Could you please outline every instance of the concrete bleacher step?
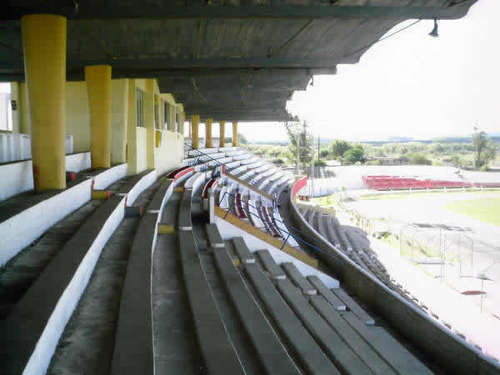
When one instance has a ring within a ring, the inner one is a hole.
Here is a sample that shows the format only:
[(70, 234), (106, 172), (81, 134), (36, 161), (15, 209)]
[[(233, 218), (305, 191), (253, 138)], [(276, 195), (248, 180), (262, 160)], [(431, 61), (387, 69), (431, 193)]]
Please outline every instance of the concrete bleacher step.
[(355, 374), (370, 374), (370, 369), (362, 362), (360, 358), (342, 339), (313, 308), (305, 296), (288, 280), (278, 280), (276, 283), (278, 289), (283, 297), (308, 330), (335, 365), (342, 373), (354, 375)]
[(333, 294), (346, 304), (347, 308), (351, 311), (363, 322), (367, 325), (374, 325), (375, 321), (358, 303), (341, 288), (334, 288), (330, 290), (334, 293)]
[(286, 262), (281, 264), (282, 269), (283, 269), (290, 280), (300, 289), (303, 294), (310, 295), (316, 295), (317, 291), (313, 285), (301, 274), (297, 268), (294, 263)]
[(214, 252), (215, 263), (222, 278), (226, 289), (229, 295), (248, 336), (258, 354), (258, 358), (265, 370), (269, 374), (298, 374), (300, 373), (261, 310), (245, 284), (243, 280), (225, 249), (216, 249)]
[[(228, 337), (226, 329), (215, 304), (201, 265), (196, 244), (192, 232), (188, 231), (180, 231), (178, 235), (180, 248), (183, 278), (187, 293), (196, 333), (198, 343), (204, 362), (209, 374), (245, 374), (234, 347)], [(181, 210), (183, 209), (181, 202)]]
[(224, 248), (225, 244), (216, 225), (217, 224), (207, 224), (206, 226), (206, 230), (209, 246), (215, 249), (216, 248)]
[(398, 374), (403, 375), (411, 374), (418, 375), (429, 375), (434, 374), (428, 368), (383, 328), (375, 326), (368, 326), (362, 323), (356, 315), (351, 312), (342, 313), (342, 317), (359, 335), (363, 337), (366, 342), (372, 346), (374, 350), (378, 352), (381, 357), (385, 359)]
[[(131, 247), (120, 303), (120, 310), (117, 324), (113, 357), (109, 373), (114, 374), (151, 373), (153, 369), (153, 352), (151, 334), (152, 330), (151, 311), (151, 257), (156, 239), (157, 223), (165, 200), (171, 188), (172, 180), (161, 180), (156, 182), (158, 186), (146, 207), (146, 214), (140, 220)], [(130, 338), (133, 338), (133, 345), (130, 345)]]
[(278, 266), (272, 257), (268, 250), (258, 250), (256, 253), (258, 258), (263, 266), (263, 267), (269, 274), (272, 279), (285, 279), (286, 275), (282, 268)]
[[(2, 334), (0, 340), (0, 355), (4, 360), (4, 374), (20, 374), (31, 357), (35, 347), (42, 348), (49, 347), (51, 351), (55, 345), (53, 336), (57, 337), (63, 330), (58, 328), (44, 329), (58, 306), (64, 306), (64, 310), (68, 308), (66, 304), (76, 306), (79, 296), (79, 291), (85, 289), (86, 277), (90, 277), (95, 262), (101, 251), (97, 249), (92, 258), (86, 258), (87, 253), (91, 250), (94, 242), (106, 235), (103, 228), (110, 228), (114, 225), (111, 216), (119, 206), (124, 204), (124, 197), (111, 197), (92, 213), (75, 234), (52, 259), (39, 276), (14, 307), (9, 315), (2, 323)], [(64, 319), (59, 316), (63, 313), (63, 307), (56, 312), (59, 318), (51, 320), (55, 326), (64, 326), (71, 314), (64, 315)], [(89, 263), (83, 268), (78, 268), (84, 259), (88, 259)], [(72, 295), (65, 293), (67, 287), (73, 289)], [(44, 363), (48, 364), (50, 357), (44, 357)], [(78, 269), (79, 277), (75, 275)], [(45, 334), (42, 340), (41, 335)]]
[(255, 258), (248, 248), (242, 237), (236, 237), (232, 239), (232, 241), (234, 250), (240, 260), (243, 264), (255, 263)]
[(315, 275), (307, 276), (307, 280), (316, 288), (320, 295), (321, 295), (333, 306), (335, 310), (340, 311), (345, 311), (346, 307), (345, 303), (338, 298), (335, 294), (333, 294), (331, 290), (327, 288), (321, 280)]
[(342, 317), (337, 311), (334, 311), (324, 297), (320, 296), (313, 296), (311, 299), (311, 304), (322, 317), (359, 357), (370, 369), (375, 375), (395, 375), (396, 373), (382, 357), (360, 336)]
[(294, 359), (299, 362), (301, 368), (308, 374), (340, 374), (317, 343), (305, 328), (302, 323), (291, 309), (285, 302), (269, 279), (263, 273), (256, 264), (247, 264), (245, 267), (245, 273), (253, 286), (266, 311), (275, 325), (285, 344), (293, 355)]
[(36, 279), (51, 260), (91, 214), (104, 202), (100, 201), (89, 201), (84, 205), (49, 229), (33, 244), (24, 249), (2, 267), (0, 274), (0, 319), (4, 319), (8, 314), (15, 304), (24, 294), (30, 286)]
[(117, 320), (123, 285), (131, 243), (133, 239), (138, 220), (138, 218), (125, 218), (104, 247), (85, 291), (80, 300), (60, 339), (47, 373), (49, 375), (54, 375), (69, 372), (78, 362), (78, 371), (82, 373), (98, 373), (101, 368), (109, 368), (113, 351), (115, 336), (115, 325)]
[[(250, 375), (265, 373), (261, 363), (257, 360), (258, 356), (253, 346), (246, 333), (243, 323), (240, 319), (227, 291), (215, 263), (213, 253), (205, 251), (205, 248), (199, 248), (200, 261), (213, 299), (222, 322), (223, 322), (228, 339), (235, 351), (244, 373)], [(198, 243), (204, 235), (200, 226), (195, 225), (195, 238)]]
[[(198, 346), (192, 324), (190, 308), (185, 291), (182, 278), (179, 273), (180, 255), (178, 244), (177, 230), (171, 234), (158, 236), (156, 249), (153, 254), (152, 269), (152, 305), (153, 333), (154, 373), (161, 374), (173, 374), (192, 375), (199, 374), (202, 364), (200, 359)], [(166, 224), (175, 226), (177, 214), (182, 193), (174, 192), (166, 204), (162, 214), (161, 222)]]

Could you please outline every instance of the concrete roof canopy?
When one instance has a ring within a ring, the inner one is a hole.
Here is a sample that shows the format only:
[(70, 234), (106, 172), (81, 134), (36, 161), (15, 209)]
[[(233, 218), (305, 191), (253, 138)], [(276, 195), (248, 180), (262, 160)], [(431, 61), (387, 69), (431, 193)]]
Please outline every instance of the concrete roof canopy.
[(141, 1), (59, 0), (46, 1), (34, 0), (11, 0), (2, 4), (0, 35), (0, 80), (19, 81), (24, 79), (20, 19), (24, 14), (45, 13), (61, 14), (68, 18), (68, 46), (67, 71), (69, 80), (83, 79), (83, 66), (108, 63), (113, 69), (113, 78), (157, 78), (161, 92), (173, 93), (177, 100), (183, 103), (187, 113), (233, 121), (281, 121), (289, 119), (285, 104), (295, 90), (304, 90), (313, 74), (335, 74), (337, 64), (356, 63), (367, 49), (391, 28), (406, 19), (454, 19), (462, 17), (477, 0), (295, 0), (145, 0)]

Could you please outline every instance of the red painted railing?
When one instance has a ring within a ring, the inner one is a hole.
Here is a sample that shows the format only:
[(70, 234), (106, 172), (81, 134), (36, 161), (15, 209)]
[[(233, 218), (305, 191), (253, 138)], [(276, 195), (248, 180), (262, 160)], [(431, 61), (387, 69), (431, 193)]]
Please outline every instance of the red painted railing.
[(292, 188), (292, 193), (291, 195), (292, 199), (295, 199), (295, 197), (298, 191), (300, 191), (303, 187), (307, 185), (307, 181), (308, 177), (306, 176), (303, 177), (295, 182)]

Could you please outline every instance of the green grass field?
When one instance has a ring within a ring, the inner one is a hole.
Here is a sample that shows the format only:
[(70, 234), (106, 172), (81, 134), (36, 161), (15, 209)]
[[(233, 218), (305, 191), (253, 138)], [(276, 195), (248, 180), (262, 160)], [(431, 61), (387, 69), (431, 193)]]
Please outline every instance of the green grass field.
[(460, 214), (465, 215), (477, 220), (495, 225), (500, 227), (500, 198), (482, 198), (476, 199), (451, 202), (445, 205), (445, 208), (453, 212)]

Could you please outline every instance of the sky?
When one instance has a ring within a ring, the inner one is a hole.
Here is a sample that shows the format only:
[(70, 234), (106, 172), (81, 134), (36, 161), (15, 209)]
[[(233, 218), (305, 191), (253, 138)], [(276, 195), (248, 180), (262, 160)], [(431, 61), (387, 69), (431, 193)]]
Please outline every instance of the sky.
[[(381, 140), (391, 137), (409, 137), (420, 139), (448, 136), (466, 136), (472, 133), (474, 125), (489, 133), (500, 132), (500, 25), (498, 18), (500, 7), (500, 0), (479, 0), (463, 19), (451, 21), (439, 21), (439, 38), (433, 38), (428, 35), (433, 26), (432, 20), (425, 20), (406, 30), (371, 47), (362, 57), (358, 64), (348, 65), (339, 65), (337, 74), (332, 76), (314, 76), (314, 86), (309, 85), (306, 91), (296, 91), (287, 107), (290, 112), (311, 125), (316, 136), (345, 139), (350, 141)], [(282, 123), (241, 123), (239, 131), (251, 141), (288, 140)], [(394, 27), (389, 33), (413, 22), (410, 20)]]

